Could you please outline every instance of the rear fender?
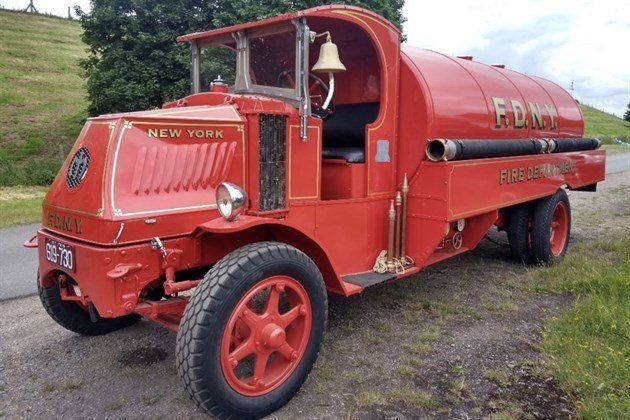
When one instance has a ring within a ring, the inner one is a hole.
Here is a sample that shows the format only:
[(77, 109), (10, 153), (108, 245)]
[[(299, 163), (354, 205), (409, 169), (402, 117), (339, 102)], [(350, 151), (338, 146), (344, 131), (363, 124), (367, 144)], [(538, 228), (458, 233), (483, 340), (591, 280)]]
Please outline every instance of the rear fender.
[(235, 249), (256, 241), (273, 240), (293, 246), (308, 255), (318, 267), (323, 277), (327, 290), (331, 293), (348, 296), (358, 292), (353, 289), (352, 285), (345, 283), (334, 269), (326, 252), (317, 241), (297, 228), (277, 219), (242, 215), (237, 220), (229, 222), (221, 217), (199, 225), (194, 234), (198, 237), (206, 235), (221, 235), (222, 242), (226, 240), (231, 244), (225, 244), (228, 248)]

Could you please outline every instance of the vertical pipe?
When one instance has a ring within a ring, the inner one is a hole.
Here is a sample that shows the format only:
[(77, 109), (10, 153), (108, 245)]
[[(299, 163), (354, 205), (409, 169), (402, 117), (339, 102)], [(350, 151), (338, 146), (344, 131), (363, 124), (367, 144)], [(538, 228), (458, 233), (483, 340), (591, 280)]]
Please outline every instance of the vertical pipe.
[(391, 200), (390, 207), (388, 215), (389, 222), (388, 241), (387, 255), (387, 259), (386, 263), (388, 270), (393, 271), (395, 270), (395, 265), (393, 260), (394, 256), (394, 247), (395, 225), (395, 218), (396, 214), (394, 206), (394, 200)]
[(293, 22), (296, 28), (296, 59), (295, 66), (296, 70), (295, 75), (295, 96), (300, 99), (300, 106), (299, 110), (300, 116), (300, 136), (303, 141), (307, 141), (308, 137), (308, 117), (311, 113), (310, 106), (310, 98), (308, 92), (308, 73), (309, 69), (308, 60), (309, 58), (308, 49), (310, 41), (310, 31), (305, 19), (301, 18)]
[(398, 191), (396, 196), (395, 203), (396, 207), (395, 216), (396, 220), (395, 227), (395, 243), (394, 258), (400, 259), (400, 250), (401, 228), (401, 213), (402, 199), (400, 191)]
[(191, 66), (190, 70), (191, 74), (191, 94), (199, 93), (201, 89), (200, 64), (200, 51), (199, 46), (196, 40), (190, 41), (191, 55)]
[(406, 251), (405, 247), (406, 239), (406, 229), (407, 207), (407, 197), (409, 189), (407, 175), (405, 172), (402, 188), (401, 187), (402, 195), (402, 201), (401, 234), (400, 255), (400, 259), (403, 265), (406, 265)]

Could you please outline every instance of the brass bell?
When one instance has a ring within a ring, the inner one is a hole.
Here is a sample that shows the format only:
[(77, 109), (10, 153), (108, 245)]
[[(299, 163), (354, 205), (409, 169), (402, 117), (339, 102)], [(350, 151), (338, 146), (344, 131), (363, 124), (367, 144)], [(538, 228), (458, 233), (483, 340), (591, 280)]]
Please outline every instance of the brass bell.
[(319, 57), (312, 69), (313, 72), (330, 73), (334, 73), (344, 71), (347, 69), (340, 60), (337, 46), (332, 41), (330, 36), (328, 34), (326, 42), (321, 45)]

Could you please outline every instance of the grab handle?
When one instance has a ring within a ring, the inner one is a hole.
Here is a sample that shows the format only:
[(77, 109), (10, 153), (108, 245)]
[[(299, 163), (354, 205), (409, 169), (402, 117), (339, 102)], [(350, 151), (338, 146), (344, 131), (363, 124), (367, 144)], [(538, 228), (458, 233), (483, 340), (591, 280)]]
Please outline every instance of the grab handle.
[(35, 234), (31, 237), (25, 242), (23, 244), (24, 247), (29, 248), (36, 248), (38, 247), (37, 234)]

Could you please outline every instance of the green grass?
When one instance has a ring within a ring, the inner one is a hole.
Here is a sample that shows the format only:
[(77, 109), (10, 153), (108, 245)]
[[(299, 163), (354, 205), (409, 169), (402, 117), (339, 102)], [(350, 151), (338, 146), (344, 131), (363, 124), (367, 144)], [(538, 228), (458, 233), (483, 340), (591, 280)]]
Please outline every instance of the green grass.
[(582, 418), (630, 418), (630, 237), (582, 245), (572, 251), (561, 264), (535, 272), (538, 282), (533, 287), (542, 290), (565, 292), (575, 295), (575, 302), (571, 309), (560, 316), (551, 319), (546, 325), (543, 335), (542, 348), (552, 372), (564, 389), (577, 395), (579, 399), (578, 409)]
[(415, 408), (435, 408), (438, 404), (430, 393), (410, 388), (403, 388), (401, 389), (391, 390), (383, 392), (373, 391), (361, 391), (355, 396), (356, 403), (359, 407), (380, 406), (391, 404), (403, 404)]
[(84, 82), (80, 75), (79, 60), (85, 56), (85, 46), (81, 40), (82, 29), (79, 22), (51, 17), (0, 10), (0, 101), (0, 186), (15, 185), (46, 185), (50, 183), (78, 135), (85, 118), (86, 103)]
[(590, 137), (594, 137), (602, 139), (605, 144), (612, 144), (612, 139), (616, 137), (626, 142), (630, 141), (630, 123), (622, 119), (615, 116), (599, 110), (587, 105), (581, 105), (582, 112), (584, 117), (585, 127), (585, 136)]
[(30, 186), (32, 187), (17, 186), (19, 187), (0, 187), (0, 228), (27, 223), (36, 222), (41, 220), (41, 205), (47, 189), (46, 187)]

